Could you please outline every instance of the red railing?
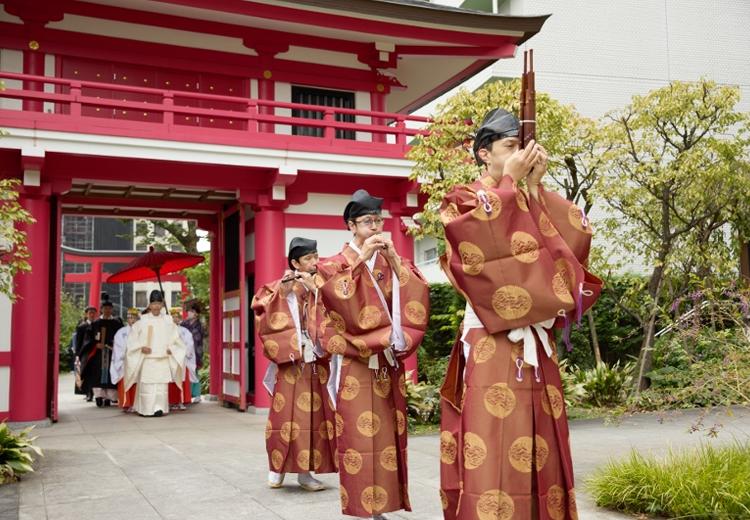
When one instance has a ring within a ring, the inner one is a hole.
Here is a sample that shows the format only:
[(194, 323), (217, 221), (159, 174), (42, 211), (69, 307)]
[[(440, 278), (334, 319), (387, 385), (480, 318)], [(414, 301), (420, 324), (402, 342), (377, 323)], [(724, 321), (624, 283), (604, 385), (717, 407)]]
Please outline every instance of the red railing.
[[(393, 113), (361, 110), (150, 88), (38, 76), (0, 71), (0, 80), (6, 80), (5, 90), (0, 91), (0, 100), (20, 100), (18, 107), (6, 106), (0, 107), (0, 128), (24, 128), (221, 144), (392, 157), (403, 157), (411, 138), (421, 133), (429, 118)], [(287, 116), (278, 112), (297, 110), (315, 114), (319, 118)], [(315, 128), (318, 135), (291, 135), (294, 128)], [(6, 81), (22, 81), (24, 88), (10, 88)], [(354, 133), (355, 139), (337, 137), (337, 131)], [(365, 119), (369, 122), (346, 122), (344, 118)], [(44, 85), (51, 85), (55, 92), (43, 92)], [(117, 100), (113, 96), (125, 96)]]

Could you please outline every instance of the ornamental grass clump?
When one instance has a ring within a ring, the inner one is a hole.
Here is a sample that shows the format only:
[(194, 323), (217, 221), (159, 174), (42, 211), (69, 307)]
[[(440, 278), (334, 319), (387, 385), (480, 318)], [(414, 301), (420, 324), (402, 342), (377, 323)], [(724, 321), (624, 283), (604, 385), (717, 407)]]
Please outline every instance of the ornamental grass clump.
[(606, 466), (598, 470), (585, 484), (599, 506), (634, 514), (657, 515), (668, 518), (701, 519), (712, 520), (750, 518), (750, 442), (745, 441), (719, 447), (707, 444), (689, 450), (671, 451), (662, 459), (651, 456), (644, 456), (633, 450), (628, 458), (622, 461), (612, 461)]
[(32, 465), (33, 461), (32, 452), (38, 456), (42, 456), (42, 450), (32, 444), (36, 437), (30, 438), (29, 435), (33, 427), (27, 428), (17, 433), (12, 432), (5, 422), (4, 422), (0, 424), (0, 484), (11, 482), (17, 480), (23, 474), (34, 471)]

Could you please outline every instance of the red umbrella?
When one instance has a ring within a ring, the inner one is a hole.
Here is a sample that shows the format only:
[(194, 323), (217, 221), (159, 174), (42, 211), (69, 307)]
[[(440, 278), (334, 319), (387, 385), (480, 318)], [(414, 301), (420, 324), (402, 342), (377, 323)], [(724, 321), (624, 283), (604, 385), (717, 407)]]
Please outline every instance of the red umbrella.
[(155, 276), (158, 280), (160, 289), (163, 295), (163, 290), (160, 276), (175, 272), (194, 266), (204, 261), (204, 256), (186, 253), (162, 251), (155, 251), (152, 245), (147, 253), (131, 262), (118, 272), (114, 273), (108, 277), (107, 283), (120, 283), (131, 282), (149, 279)]

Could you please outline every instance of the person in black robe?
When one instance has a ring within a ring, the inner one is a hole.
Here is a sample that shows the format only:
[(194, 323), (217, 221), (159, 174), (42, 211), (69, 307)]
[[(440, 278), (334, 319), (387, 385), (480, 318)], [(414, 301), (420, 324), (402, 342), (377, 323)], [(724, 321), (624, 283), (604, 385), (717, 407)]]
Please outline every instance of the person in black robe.
[(88, 346), (93, 340), (93, 335), (91, 326), (97, 318), (97, 308), (90, 306), (85, 309), (85, 317), (76, 327), (73, 346), (75, 359), (74, 364), (74, 369), (77, 375), (75, 389), (75, 394), (86, 395), (86, 401), (93, 401), (93, 390), (90, 383), (87, 385), (82, 379), (82, 371), (83, 366), (81, 354), (85, 346)]
[(84, 348), (84, 355), (80, 356), (82, 366), (81, 370), (84, 388), (92, 388), (97, 407), (108, 406), (117, 402), (117, 385), (112, 383), (110, 372), (114, 339), (116, 332), (124, 326), (122, 320), (118, 317), (113, 316), (113, 304), (107, 299), (102, 305), (102, 316), (91, 325), (92, 333), (92, 340)]

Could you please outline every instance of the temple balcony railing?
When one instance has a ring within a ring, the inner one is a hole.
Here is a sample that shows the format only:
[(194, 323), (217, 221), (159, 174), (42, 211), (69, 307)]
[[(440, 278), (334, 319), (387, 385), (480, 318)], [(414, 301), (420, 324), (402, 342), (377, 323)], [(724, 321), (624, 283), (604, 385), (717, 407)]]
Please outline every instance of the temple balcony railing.
[(0, 79), (6, 86), (0, 93), (0, 128), (11, 130), (17, 128), (227, 145), (390, 158), (403, 158), (413, 137), (423, 133), (428, 118), (403, 114), (266, 100), (65, 79), (0, 71)]

